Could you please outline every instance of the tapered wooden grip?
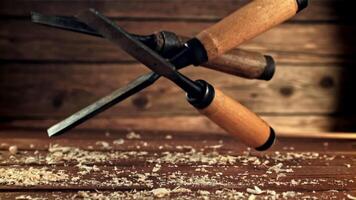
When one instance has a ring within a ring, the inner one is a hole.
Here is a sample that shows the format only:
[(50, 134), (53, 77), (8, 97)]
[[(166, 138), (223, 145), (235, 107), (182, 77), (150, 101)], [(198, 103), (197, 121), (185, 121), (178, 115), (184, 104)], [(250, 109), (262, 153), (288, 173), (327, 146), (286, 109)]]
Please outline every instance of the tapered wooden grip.
[(250, 39), (280, 23), (290, 18), (296, 14), (299, 8), (298, 4), (299, 0), (254, 0), (242, 7), (219, 22), (199, 33), (196, 37), (204, 46), (207, 52), (208, 60), (211, 60), (238, 46), (245, 41)]
[[(229, 133), (237, 137), (243, 142), (248, 145), (255, 148), (260, 148), (264, 146), (267, 148), (274, 142), (269, 140), (271, 139), (269, 135), (273, 134), (273, 140), (274, 138), (274, 133), (271, 133), (272, 130), (267, 123), (260, 118), (255, 114), (236, 101), (229, 97), (225, 95), (219, 90), (215, 89), (215, 96), (213, 100), (210, 105), (202, 109), (198, 109), (200, 113), (205, 115), (218, 125)], [(271, 143), (269, 144), (266, 147), (266, 143)]]
[[(241, 49), (234, 49), (212, 60), (208, 60), (207, 62), (200, 64), (201, 66), (215, 70), (234, 75), (250, 79), (254, 79), (269, 80), (273, 77), (275, 70), (275, 64), (274, 59), (270, 56), (261, 54), (261, 53), (249, 51)], [(191, 38), (183, 36), (179, 36), (180, 41), (187, 41)]]
[(254, 79), (269, 80), (273, 77), (275, 70), (275, 63), (272, 57), (261, 54), (256, 52), (252, 52), (244, 50), (239, 49), (235, 49), (212, 60), (202, 64), (201, 65), (207, 68), (246, 78), (250, 79)]

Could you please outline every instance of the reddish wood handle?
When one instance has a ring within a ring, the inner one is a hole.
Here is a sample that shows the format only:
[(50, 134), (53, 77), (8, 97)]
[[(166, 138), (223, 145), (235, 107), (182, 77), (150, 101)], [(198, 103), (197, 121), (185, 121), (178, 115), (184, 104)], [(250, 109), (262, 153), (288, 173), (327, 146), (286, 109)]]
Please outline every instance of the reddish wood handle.
[(250, 79), (270, 80), (273, 76), (275, 71), (275, 64), (274, 60), (271, 56), (267, 56), (259, 53), (239, 49), (235, 49), (212, 60), (205, 63), (201, 64), (201, 66), (215, 70), (234, 75)]
[[(270, 56), (261, 54), (261, 53), (249, 51), (241, 49), (235, 49), (230, 51), (225, 54), (219, 56), (219, 57), (204, 63), (200, 64), (201, 66), (215, 70), (234, 75), (250, 79), (270, 80), (273, 76), (275, 71), (275, 64), (274, 59)], [(184, 36), (179, 36), (179, 41), (182, 41), (182, 45), (184, 44), (183, 41), (185, 42), (189, 40), (189, 38)]]
[(204, 114), (207, 117), (229, 133), (235, 136), (239, 139), (246, 144), (259, 150), (264, 150), (269, 148), (273, 143), (275, 136), (273, 129), (264, 121), (255, 114), (245, 107), (236, 101), (222, 93), (220, 90), (215, 89), (215, 95), (213, 101), (206, 107), (202, 109), (198, 109), (200, 113)]
[(306, 6), (308, 0), (254, 0), (242, 7), (219, 22), (199, 33), (196, 37), (204, 46), (209, 60), (211, 60), (234, 48), (244, 42), (256, 36), (278, 24), (279, 24), (295, 15), (298, 11)]

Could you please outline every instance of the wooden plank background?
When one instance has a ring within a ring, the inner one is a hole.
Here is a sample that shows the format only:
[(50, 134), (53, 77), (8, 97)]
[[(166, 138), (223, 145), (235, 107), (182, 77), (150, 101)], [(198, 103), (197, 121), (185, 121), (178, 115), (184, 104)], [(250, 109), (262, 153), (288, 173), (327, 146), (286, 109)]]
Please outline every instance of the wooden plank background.
[[(0, 114), (2, 127), (30, 127), (43, 129), (121, 86), (147, 70), (114, 46), (102, 39), (53, 29), (32, 24), (29, 20), (29, 11), (36, 11), (48, 14), (71, 15), (89, 7), (95, 8), (114, 19), (125, 28), (136, 33), (149, 33), (159, 30), (169, 30), (185, 35), (192, 36), (220, 19), (248, 1), (242, 0), (217, 0), (201, 1), (182, 0), (160, 1), (153, 0), (87, 1), (62, 1), (29, 0), (23, 1), (2, 0), (0, 5)], [(205, 69), (193, 68), (183, 70), (189, 77), (206, 79), (260, 115), (274, 126), (277, 131), (289, 132), (308, 131), (356, 131), (354, 84), (356, 43), (355, 13), (351, 10), (353, 0), (311, 0), (309, 8), (287, 22), (242, 45), (241, 48), (262, 52), (274, 56), (278, 65), (274, 79), (270, 82), (245, 80)], [(80, 128), (103, 128), (107, 129), (126, 128), (142, 129), (220, 131), (217, 127), (201, 116), (186, 103), (183, 92), (166, 80), (160, 80), (153, 86), (91, 120)], [(153, 127), (158, 122), (160, 126)]]

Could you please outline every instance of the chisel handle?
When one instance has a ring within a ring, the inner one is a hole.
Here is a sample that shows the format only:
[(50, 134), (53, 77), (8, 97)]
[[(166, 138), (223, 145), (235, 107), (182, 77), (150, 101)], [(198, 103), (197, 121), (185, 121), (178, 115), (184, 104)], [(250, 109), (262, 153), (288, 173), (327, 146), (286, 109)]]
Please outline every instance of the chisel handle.
[[(261, 54), (261, 53), (249, 51), (241, 49), (234, 49), (208, 62), (202, 62), (200, 66), (222, 72), (245, 78), (252, 79), (269, 80), (273, 77), (275, 70), (275, 64), (274, 59), (270, 56)], [(184, 43), (191, 38), (183, 36), (179, 36), (174, 33), (167, 31), (162, 31), (154, 34), (155, 41), (165, 41), (163, 42), (157, 42), (157, 46), (154, 48), (160, 52), (168, 52), (172, 49), (182, 48), (186, 44)], [(173, 54), (177, 54), (176, 52)]]
[(307, 6), (309, 0), (254, 0), (239, 9), (212, 26), (200, 32), (196, 37), (203, 45), (206, 51), (207, 60), (212, 60), (217, 57), (234, 48), (246, 41), (253, 38), (258, 35), (292, 17), (299, 11)]
[(239, 49), (234, 49), (212, 60), (205, 63), (201, 64), (203, 67), (230, 74), (249, 79), (269, 80), (273, 77), (275, 70), (275, 63), (274, 59), (270, 56), (255, 52)]
[(249, 146), (253, 147), (257, 150), (265, 150), (272, 146), (275, 138), (275, 134), (272, 128), (263, 120), (254, 113), (238, 102), (227, 96), (222, 91), (213, 88), (210, 84), (202, 80), (196, 81), (205, 88), (204, 97), (197, 99), (188, 96), (188, 101), (202, 114), (203, 114), (223, 129), (229, 133), (236, 137)]

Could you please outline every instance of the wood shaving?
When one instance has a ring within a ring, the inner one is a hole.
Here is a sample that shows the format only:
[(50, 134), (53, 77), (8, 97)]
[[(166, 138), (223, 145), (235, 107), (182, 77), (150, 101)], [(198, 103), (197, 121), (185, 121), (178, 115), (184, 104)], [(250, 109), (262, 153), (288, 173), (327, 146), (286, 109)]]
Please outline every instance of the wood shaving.
[(128, 133), (126, 136), (127, 139), (141, 139), (141, 136), (138, 134), (132, 131), (133, 132)]
[(349, 194), (347, 194), (347, 198), (352, 200), (356, 200), (356, 196), (353, 196)]
[(47, 198), (35, 197), (33, 197), (29, 195), (21, 195), (14, 198), (17, 200), (47, 200)]
[(165, 139), (169, 140), (172, 139), (172, 135), (167, 135), (166, 134)]
[(115, 145), (120, 145), (124, 144), (125, 140), (124, 142), (124, 139), (116, 139), (118, 140), (114, 140), (113, 143)]
[(11, 145), (13, 146), (10, 146), (8, 150), (9, 150), (10, 154), (13, 155), (17, 154), (18, 150), (18, 147), (15, 145)]
[(25, 164), (31, 164), (36, 163), (39, 161), (34, 157), (27, 157), (25, 161)]
[(246, 193), (247, 192), (251, 194), (259, 195), (265, 192), (261, 190), (258, 186), (254, 186), (254, 189), (248, 188), (246, 189)]
[(152, 172), (156, 172), (160, 170), (161, 166), (161, 165), (157, 163), (152, 170)]
[[(196, 150), (192, 149), (188, 152), (164, 152), (161, 154), (165, 155), (160, 158), (160, 162), (174, 164), (179, 163), (198, 162), (205, 163), (210, 165), (219, 164), (217, 165), (235, 164), (238, 158), (234, 156), (226, 155), (219, 154), (218, 152), (211, 152), (207, 153), (201, 152), (196, 152)], [(155, 160), (151, 160), (148, 162), (155, 162)]]
[(283, 198), (286, 199), (291, 198), (295, 198), (296, 194), (296, 192), (292, 191), (286, 191), (288, 192), (283, 192), (282, 195)]
[(186, 188), (181, 188), (179, 187), (174, 189), (170, 192), (179, 193), (191, 193), (192, 191), (191, 190)]
[(156, 188), (158, 189), (154, 189), (151, 191), (155, 197), (161, 198), (165, 196), (169, 196), (171, 192), (169, 189), (163, 188)]
[(283, 163), (279, 163), (275, 165), (270, 167), (269, 169), (268, 167), (268, 171), (274, 171), (276, 173), (285, 172), (289, 172), (287, 173), (293, 172), (293, 169), (282, 169)]
[(95, 144), (102, 147), (102, 148), (106, 149), (110, 149), (111, 148), (108, 142), (102, 141), (97, 141)]

